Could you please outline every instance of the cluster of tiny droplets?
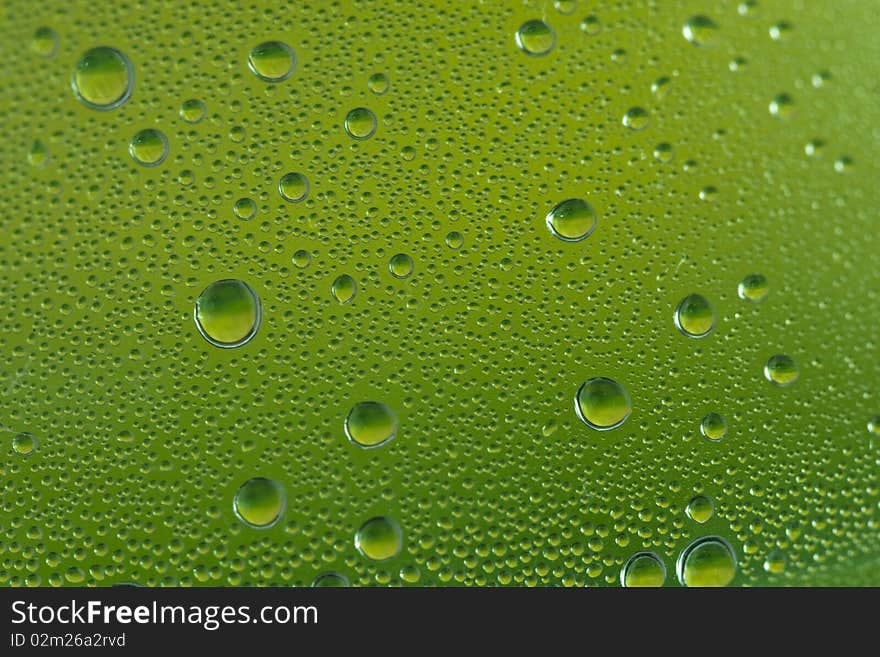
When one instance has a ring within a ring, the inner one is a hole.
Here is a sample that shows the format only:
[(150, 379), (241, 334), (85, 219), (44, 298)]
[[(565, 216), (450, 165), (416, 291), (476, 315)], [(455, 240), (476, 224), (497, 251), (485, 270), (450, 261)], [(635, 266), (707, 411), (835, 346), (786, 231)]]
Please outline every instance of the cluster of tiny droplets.
[[(306, 585), (333, 572), (354, 585), (615, 585), (633, 556), (665, 567), (665, 585), (675, 585), (675, 561), (699, 540), (721, 536), (736, 556), (735, 585), (878, 583), (877, 343), (863, 331), (879, 322), (873, 212), (878, 205), (876, 139), (864, 136), (874, 102), (861, 79), (880, 62), (868, 9), (849, 2), (830, 8), (759, 1), (712, 3), (682, 15), (676, 3), (625, 0), (606, 7), (587, 2), (455, 3), (431, 11), (376, 1), (236, 6), (214, 1), (190, 8), (168, 1), (71, 6), (14, 1), (1, 19), (15, 39), (4, 40), (0, 173), (7, 210), (0, 218), (0, 435), (7, 436), (0, 467), (0, 585)], [(246, 281), (260, 297), (263, 318), (254, 337), (236, 348), (216, 349), (193, 326), (193, 306), (201, 290), (223, 278)], [(608, 432), (591, 429), (572, 410), (572, 395), (591, 377), (608, 377), (631, 393), (631, 413)], [(272, 527), (256, 529), (235, 518), (231, 501), (242, 483), (256, 476), (283, 483), (287, 506)], [(343, 425), (354, 404), (384, 399), (399, 419), (400, 435), (374, 451), (347, 441)], [(405, 537), (399, 555), (380, 563), (364, 558), (352, 540), (364, 521), (379, 515), (397, 520)], [(770, 372), (792, 372), (772, 357), (796, 355), (801, 374), (795, 385), (770, 385)], [(77, 76), (78, 62), (88, 54), (101, 64), (95, 78)], [(573, 198), (579, 215), (550, 215)]]

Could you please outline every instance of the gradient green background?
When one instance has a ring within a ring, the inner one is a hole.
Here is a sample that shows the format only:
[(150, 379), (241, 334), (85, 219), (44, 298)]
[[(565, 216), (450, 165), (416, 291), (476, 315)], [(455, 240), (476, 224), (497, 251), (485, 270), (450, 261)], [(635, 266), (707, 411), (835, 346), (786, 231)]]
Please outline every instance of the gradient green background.
[[(338, 571), (357, 585), (402, 584), (401, 568), (418, 567), (420, 585), (617, 585), (621, 564), (641, 549), (658, 553), (674, 586), (674, 559), (693, 539), (714, 534), (729, 540), (741, 564), (734, 585), (880, 584), (877, 439), (865, 429), (869, 417), (879, 412), (877, 223), (879, 22), (875, 1), (759, 2), (757, 16), (739, 16), (736, 2), (581, 2), (566, 16), (547, 2), (311, 3), (14, 2), (1, 9), (0, 421), (7, 437), (0, 468), (0, 584), (307, 585), (321, 572)], [(210, 346), (195, 330), (192, 304), (206, 284), (237, 277), (252, 285), (263, 303), (263, 327), (247, 346), (229, 351)], [(80, 53), (99, 44), (121, 49), (135, 65), (135, 90), (124, 106), (104, 113), (83, 107), (70, 90), (70, 75)], [(572, 398), (585, 379), (608, 376), (626, 385), (635, 407), (627, 423), (610, 433), (591, 431), (576, 418)], [(286, 515), (268, 531), (246, 528), (232, 515), (232, 496), (245, 479), (273, 477), (287, 489)], [(353, 403), (370, 400), (387, 402), (401, 420), (397, 439), (378, 450), (360, 450), (346, 439), (342, 423)], [(598, 210), (599, 226), (584, 243), (564, 244), (549, 234), (543, 217), (561, 199), (583, 196)], [(376, 514), (396, 518), (404, 533), (404, 551), (393, 561), (371, 564), (354, 549), (354, 532)], [(246, 68), (248, 49), (272, 38), (289, 43), (299, 58), (294, 76), (279, 84), (264, 84)], [(672, 326), (673, 307), (690, 292), (707, 296), (719, 315), (714, 333), (701, 340), (686, 339)], [(547, 57), (528, 57), (515, 46), (514, 30), (526, 20), (542, 17), (556, 29), (558, 45)], [(170, 156), (157, 168), (138, 167), (127, 154), (130, 137), (150, 126), (169, 136)], [(802, 368), (796, 385), (778, 390), (763, 379), (762, 365), (773, 353), (789, 353)], [(704, 13), (720, 25), (713, 48), (696, 48), (682, 37), (683, 22)], [(379, 117), (376, 135), (357, 143), (342, 130), (345, 113), (362, 105)], [(309, 177), (309, 199), (289, 205), (277, 193), (278, 178), (293, 170)], [(737, 283), (754, 271), (768, 276), (771, 292), (760, 306), (737, 299)], [(708, 411), (724, 414), (731, 426), (725, 441), (713, 445), (699, 435), (699, 421)], [(60, 34), (59, 51), (48, 60), (29, 50), (30, 36), (44, 24)], [(717, 512), (704, 526), (687, 519), (684, 506), (698, 492), (713, 499)], [(358, 280), (357, 298), (343, 307), (330, 296), (331, 281), (346, 272)], [(416, 271), (404, 281), (390, 275), (387, 260), (398, 251), (413, 256)], [(796, 113), (787, 121), (772, 117), (767, 106), (779, 92), (792, 95)], [(189, 126), (177, 114), (190, 97), (205, 101), (206, 120)], [(628, 131), (620, 119), (634, 105), (650, 112), (647, 130)], [(38, 451), (24, 458), (10, 448), (18, 430), (37, 435)], [(231, 206), (244, 195), (256, 200), (259, 213), (248, 223), (235, 219)], [(33, 140), (42, 140), (52, 156), (45, 169), (27, 163)], [(762, 566), (772, 549), (786, 553), (786, 572), (771, 576)], [(366, 82), (377, 71), (389, 76), (389, 92), (374, 96)], [(674, 145), (674, 161), (660, 164), (651, 153), (661, 141)], [(295, 269), (290, 256), (303, 247), (313, 255), (308, 269)], [(578, 26), (591, 13), (601, 21), (601, 32), (588, 36)], [(794, 27), (781, 42), (767, 30), (781, 20)], [(812, 138), (827, 144), (816, 158), (803, 153)], [(453, 229), (465, 237), (457, 251), (443, 241)], [(662, 98), (650, 91), (660, 77), (671, 79)], [(844, 174), (833, 169), (840, 155), (854, 162)], [(719, 191), (711, 203), (697, 196), (708, 185)], [(819, 89), (810, 80), (824, 70), (831, 76)], [(727, 64), (739, 56), (748, 64), (733, 73)]]

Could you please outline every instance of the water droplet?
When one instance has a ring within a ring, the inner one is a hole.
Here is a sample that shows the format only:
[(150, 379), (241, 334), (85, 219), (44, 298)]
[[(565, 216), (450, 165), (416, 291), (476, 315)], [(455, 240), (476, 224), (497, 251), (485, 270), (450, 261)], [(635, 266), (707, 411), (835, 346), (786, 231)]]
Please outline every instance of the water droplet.
[(793, 26), (789, 23), (785, 21), (781, 21), (769, 27), (769, 36), (775, 41), (782, 41), (788, 38), (793, 30)]
[(853, 164), (853, 160), (851, 157), (844, 155), (835, 160), (834, 165), (834, 169), (839, 173), (846, 173), (852, 168)]
[(354, 278), (347, 274), (343, 274), (336, 278), (331, 285), (331, 293), (334, 299), (341, 304), (345, 304), (351, 302), (355, 297), (357, 290), (357, 284)]
[(714, 536), (697, 539), (682, 551), (677, 562), (677, 575), (681, 584), (688, 587), (720, 587), (727, 586), (733, 579), (736, 573), (737, 565), (736, 557), (732, 548), (724, 539)]
[(662, 163), (667, 163), (673, 160), (674, 156), (674, 148), (668, 143), (663, 142), (657, 145), (653, 152), (655, 158)]
[(709, 413), (701, 420), (700, 429), (702, 435), (710, 441), (717, 442), (724, 438), (728, 430), (728, 425), (726, 419), (721, 415), (717, 413)]
[(580, 24), (580, 29), (587, 34), (592, 36), (598, 34), (601, 29), (601, 23), (597, 16), (591, 15), (583, 19)]
[(403, 536), (402, 531), (397, 522), (388, 517), (378, 516), (364, 522), (357, 531), (355, 537), (355, 546), (361, 554), (373, 561), (384, 561), (392, 559), (400, 553), (403, 543)]
[(738, 294), (741, 299), (753, 302), (761, 302), (767, 295), (769, 291), (769, 285), (766, 277), (760, 274), (751, 274), (744, 277), (738, 286)]
[(714, 504), (711, 499), (703, 495), (698, 495), (690, 500), (686, 507), (686, 513), (689, 518), (696, 522), (701, 524), (706, 522), (711, 518), (714, 513)]
[(554, 420), (548, 420), (542, 427), (542, 434), (544, 437), (548, 437), (554, 434), (558, 428), (558, 423)]
[(758, 13), (757, 8), (757, 2), (754, 0), (746, 0), (738, 4), (737, 10), (740, 16), (754, 16)]
[(295, 203), (303, 201), (307, 197), (309, 190), (309, 182), (305, 175), (298, 173), (288, 173), (281, 177), (278, 186), (279, 193), (284, 200)]
[(666, 569), (661, 559), (655, 554), (651, 552), (639, 552), (630, 557), (621, 570), (620, 577), (621, 585), (626, 588), (641, 587), (660, 587), (664, 584), (666, 576)]
[(138, 131), (132, 138), (129, 144), (129, 153), (136, 163), (146, 167), (152, 167), (160, 165), (167, 157), (169, 150), (169, 143), (167, 138), (161, 131), (152, 128), (149, 128)]
[(713, 44), (717, 35), (718, 25), (711, 19), (703, 15), (698, 15), (692, 17), (685, 22), (682, 29), (683, 35), (685, 39), (696, 46), (709, 46)]
[(413, 160), (416, 155), (416, 150), (410, 146), (406, 146), (401, 149), (401, 155), (402, 159), (408, 162)]
[(638, 131), (644, 130), (648, 126), (650, 119), (648, 112), (644, 109), (640, 107), (632, 107), (624, 115), (622, 121), (623, 125), (633, 130)]
[(413, 273), (414, 265), (412, 258), (406, 254), (401, 253), (393, 256), (392, 257), (389, 262), (389, 270), (392, 275), (399, 279), (406, 279)]
[(37, 444), (36, 437), (29, 433), (23, 432), (19, 432), (14, 435), (12, 439), (12, 447), (15, 452), (21, 455), (26, 456), (31, 455), (36, 450)]
[(233, 204), (233, 212), (236, 218), (245, 221), (252, 219), (255, 215), (257, 211), (257, 205), (251, 198), (240, 198)]
[(201, 100), (195, 99), (191, 99), (182, 103), (179, 114), (182, 119), (188, 123), (192, 124), (196, 124), (202, 121), (206, 114), (206, 106)]
[(50, 157), (49, 150), (41, 140), (35, 140), (32, 144), (28, 152), (28, 162), (33, 166), (40, 168), (44, 167), (48, 164)]
[(576, 0), (555, 0), (554, 5), (555, 9), (560, 13), (564, 15), (569, 15), (573, 13), (576, 7)]
[(546, 216), (546, 223), (551, 233), (561, 240), (569, 242), (576, 242), (587, 238), (593, 231), (597, 224), (597, 213), (591, 204), (579, 198), (571, 198), (563, 201), (556, 205)]
[(792, 97), (784, 92), (774, 97), (769, 104), (769, 110), (772, 115), (778, 118), (787, 119), (793, 115), (795, 106)]
[(421, 576), (421, 570), (416, 566), (413, 565), (403, 566), (399, 572), (399, 577), (405, 582), (413, 584), (418, 582)]
[(32, 51), (44, 57), (52, 57), (57, 51), (59, 40), (57, 33), (52, 29), (48, 27), (40, 27), (33, 34), (30, 44)]
[(377, 95), (383, 95), (389, 90), (389, 81), (387, 76), (383, 73), (374, 73), (368, 80), (368, 87), (371, 92)]
[(628, 392), (621, 384), (609, 378), (603, 377), (596, 377), (585, 382), (579, 389), (575, 397), (575, 409), (578, 416), (587, 426), (600, 431), (615, 429), (624, 423), (630, 415), (632, 410), (631, 400)]
[(355, 404), (349, 413), (345, 421), (344, 428), (346, 436), (354, 443), (361, 447), (372, 448), (382, 446), (395, 438), (398, 430), (398, 420), (392, 409), (382, 402), (367, 401)]
[(831, 80), (831, 75), (829, 71), (822, 70), (811, 76), (811, 84), (816, 88), (820, 88), (824, 86), (827, 82)]
[(768, 553), (764, 562), (764, 568), (766, 572), (773, 574), (780, 574), (784, 572), (787, 562), (786, 554), (780, 550), (774, 549)]
[(351, 585), (347, 577), (334, 572), (326, 572), (318, 575), (312, 582), (311, 586), (316, 588), (325, 587), (347, 587)]
[(348, 112), (344, 122), (344, 128), (348, 135), (357, 140), (365, 140), (373, 136), (377, 128), (377, 119), (374, 113), (369, 109), (362, 107), (358, 107)]
[(746, 59), (742, 57), (736, 57), (729, 62), (728, 66), (729, 70), (733, 72), (737, 72), (741, 71), (745, 69), (748, 63)]
[(651, 92), (659, 99), (663, 99), (671, 86), (671, 79), (665, 76), (659, 78), (652, 83), (651, 88)]
[(300, 249), (293, 253), (292, 260), (293, 264), (297, 267), (302, 269), (308, 267), (311, 261), (311, 255), (306, 249)]
[(792, 384), (799, 378), (799, 370), (797, 365), (793, 359), (789, 356), (779, 354), (769, 358), (764, 368), (764, 374), (768, 381), (777, 386), (784, 387)]
[(698, 195), (701, 200), (708, 202), (712, 202), (716, 200), (718, 196), (718, 189), (713, 186), (708, 186), (701, 189)]
[(872, 416), (868, 421), (867, 426), (868, 431), (875, 436), (880, 437), (880, 414)]
[(99, 110), (108, 110), (120, 106), (132, 95), (134, 79), (134, 71), (130, 61), (124, 54), (114, 48), (102, 46), (87, 50), (80, 58), (75, 65), (71, 81), (74, 94), (86, 107)]
[(251, 50), (248, 56), (248, 66), (252, 73), (262, 80), (268, 82), (280, 82), (290, 77), (294, 72), (297, 60), (294, 51), (285, 43), (277, 41), (269, 41), (256, 46)]
[(535, 19), (536, 20), (530, 20), (521, 25), (517, 31), (515, 37), (516, 42), (520, 49), (529, 55), (534, 56), (540, 56), (545, 55), (551, 51), (554, 47), (556, 42), (556, 36), (555, 32), (551, 26), (543, 21)]
[(261, 306), (258, 296), (251, 287), (242, 281), (235, 279), (225, 279), (213, 283), (204, 289), (196, 301), (194, 312), (195, 322), (200, 333), (209, 343), (222, 348), (230, 348), (242, 346), (251, 340), (257, 333), (261, 319)]
[(674, 312), (674, 323), (681, 333), (688, 337), (695, 338), (701, 338), (706, 336), (713, 330), (716, 319), (715, 311), (709, 301), (700, 294), (692, 294), (683, 298), (679, 303)]
[(258, 477), (247, 480), (236, 492), (233, 501), (233, 509), (236, 516), (248, 526), (259, 529), (265, 529), (274, 525), (282, 517), (286, 503), (286, 493), (284, 487), (272, 479)]
[(816, 156), (820, 154), (823, 149), (825, 145), (824, 141), (820, 139), (813, 139), (805, 145), (804, 149), (807, 156)]
[(459, 249), (463, 245), (464, 241), (464, 237), (460, 232), (456, 231), (451, 231), (446, 235), (445, 242), (448, 247), (454, 249)]

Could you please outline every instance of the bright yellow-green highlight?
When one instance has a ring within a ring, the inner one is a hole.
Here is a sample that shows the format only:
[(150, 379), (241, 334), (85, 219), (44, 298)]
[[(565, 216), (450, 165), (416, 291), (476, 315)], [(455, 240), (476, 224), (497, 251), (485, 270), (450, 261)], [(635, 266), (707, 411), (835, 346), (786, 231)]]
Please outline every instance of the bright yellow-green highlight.
[(554, 207), (546, 216), (546, 223), (552, 234), (561, 240), (569, 242), (576, 242), (587, 238), (595, 229), (597, 222), (597, 214), (592, 205), (580, 198), (571, 198), (563, 201)]
[(296, 57), (294, 52), (287, 44), (277, 41), (268, 41), (253, 48), (248, 55), (248, 65), (251, 71), (260, 79), (269, 82), (279, 82), (288, 78), (293, 73), (296, 63)]
[(661, 587), (664, 583), (666, 575), (665, 567), (662, 562), (655, 554), (648, 552), (643, 552), (632, 556), (626, 563), (621, 571), (621, 585), (628, 588), (645, 587)]
[(398, 429), (397, 417), (390, 407), (381, 402), (368, 401), (357, 403), (350, 411), (345, 422), (345, 433), (351, 441), (362, 447), (377, 447), (390, 441), (395, 437)]
[(72, 82), (75, 95), (88, 107), (95, 109), (111, 109), (120, 105), (130, 96), (133, 84), (133, 70), (129, 61), (120, 51), (110, 47), (102, 46), (86, 51), (75, 65)]
[(195, 321), (200, 332), (209, 342), (220, 347), (236, 347), (244, 344), (254, 337), (259, 326), (261, 312), (259, 299), (250, 286), (240, 280), (228, 279), (213, 283), (206, 288), (198, 298), (195, 308)]
[(578, 417), (590, 427), (601, 431), (613, 429), (624, 423), (632, 411), (632, 404), (628, 393), (622, 385), (611, 379), (603, 377), (597, 377), (584, 383), (578, 391), (575, 400), (575, 407)]
[(233, 500), (233, 509), (236, 516), (249, 526), (256, 528), (267, 528), (275, 524), (284, 512), (286, 501), (286, 494), (283, 486), (274, 480), (258, 477), (246, 481), (237, 491)]
[(720, 587), (727, 586), (733, 579), (736, 573), (736, 559), (731, 547), (722, 539), (715, 537), (707, 537), (694, 542), (683, 551), (679, 561), (679, 578), (682, 584), (689, 587)]
[(675, 326), (686, 336), (694, 338), (700, 338), (709, 334), (714, 328), (716, 317), (713, 307), (706, 298), (698, 294), (691, 294), (682, 299), (675, 310), (674, 317)]
[(773, 384), (780, 387), (788, 386), (794, 383), (799, 377), (799, 368), (793, 359), (786, 355), (775, 355), (768, 359), (764, 369), (765, 377)]
[(12, 440), (12, 444), (13, 450), (19, 454), (26, 456), (32, 454), (36, 448), (36, 438), (31, 434), (22, 432), (15, 435)]
[(390, 518), (384, 517), (374, 517), (363, 523), (356, 533), (355, 540), (355, 546), (364, 556), (373, 561), (384, 561), (394, 558), (400, 553), (403, 543), (403, 537), (402, 532), (397, 522)]
[(707, 522), (712, 516), (714, 512), (714, 505), (710, 498), (703, 495), (698, 495), (691, 499), (686, 508), (686, 514), (694, 521), (701, 524)]
[(149, 128), (137, 132), (132, 139), (129, 145), (129, 152), (131, 156), (137, 163), (148, 167), (157, 166), (163, 162), (168, 154), (169, 146), (168, 141), (164, 134), (156, 129)]

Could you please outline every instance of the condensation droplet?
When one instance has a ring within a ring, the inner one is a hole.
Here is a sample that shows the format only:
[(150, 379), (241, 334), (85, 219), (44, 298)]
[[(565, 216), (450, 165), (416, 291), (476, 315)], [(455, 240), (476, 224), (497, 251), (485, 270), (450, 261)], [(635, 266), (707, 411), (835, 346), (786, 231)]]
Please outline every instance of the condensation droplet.
[(393, 255), (389, 262), (389, 271), (395, 278), (402, 279), (406, 279), (413, 273), (414, 265), (412, 258), (406, 254), (401, 253)]
[(345, 118), (344, 127), (347, 134), (351, 137), (357, 140), (367, 140), (375, 134), (377, 127), (377, 119), (374, 113), (370, 110), (364, 107), (361, 107), (350, 110)]
[(12, 449), (17, 453), (23, 456), (28, 456), (35, 452), (37, 445), (37, 440), (35, 436), (26, 432), (19, 432), (14, 435), (12, 439)]
[(255, 529), (266, 529), (276, 524), (283, 514), (286, 506), (286, 493), (284, 487), (272, 479), (258, 477), (247, 480), (238, 490), (233, 499), (233, 510), (236, 516), (245, 524)]
[(697, 46), (708, 46), (713, 44), (717, 35), (718, 29), (718, 25), (711, 19), (703, 15), (697, 15), (688, 19), (683, 25), (682, 32), (685, 39), (689, 42)]
[(109, 110), (120, 106), (132, 95), (134, 80), (134, 71), (130, 60), (119, 50), (104, 45), (86, 51), (79, 59), (74, 68), (71, 81), (74, 94), (86, 107), (98, 110)]
[(662, 587), (666, 578), (666, 568), (663, 562), (655, 553), (646, 551), (637, 553), (630, 557), (621, 569), (620, 578), (621, 586), (628, 588), (643, 587)]
[(786, 355), (778, 354), (769, 358), (764, 368), (764, 373), (767, 380), (773, 384), (780, 387), (786, 387), (796, 382), (799, 377), (799, 368), (793, 359)]
[(736, 575), (737, 567), (736, 557), (732, 547), (723, 538), (713, 536), (697, 539), (682, 551), (677, 562), (677, 575), (681, 584), (688, 587), (723, 587), (728, 585)]
[(159, 130), (152, 128), (148, 128), (139, 131), (132, 138), (129, 144), (129, 153), (135, 162), (146, 167), (154, 167), (164, 163), (169, 151), (169, 143), (167, 137)]
[(632, 403), (628, 392), (621, 384), (614, 380), (606, 377), (597, 377), (587, 381), (580, 387), (575, 396), (575, 408), (577, 416), (589, 427), (601, 431), (605, 431), (617, 428), (625, 422), (632, 412)]
[(706, 298), (698, 294), (692, 294), (683, 298), (679, 303), (674, 312), (674, 323), (681, 333), (690, 338), (701, 338), (707, 336), (714, 328), (716, 317), (714, 309)]
[(714, 504), (711, 499), (703, 495), (697, 495), (690, 500), (686, 507), (686, 513), (689, 518), (698, 523), (702, 524), (708, 521), (714, 513)]
[(346, 418), (344, 426), (345, 433), (349, 440), (361, 447), (368, 448), (375, 448), (386, 444), (396, 437), (398, 430), (398, 420), (392, 409), (382, 402), (368, 401), (358, 403), (353, 406)]
[(644, 130), (648, 125), (650, 121), (649, 113), (644, 109), (640, 107), (634, 107), (627, 110), (622, 119), (623, 125), (632, 130), (639, 131)]
[(275, 83), (283, 81), (290, 77), (294, 72), (297, 60), (296, 56), (292, 48), (283, 42), (277, 41), (269, 41), (255, 46), (248, 55), (247, 64), (253, 74), (263, 81)]
[(546, 216), (546, 223), (551, 233), (559, 239), (568, 242), (576, 242), (586, 239), (593, 231), (597, 224), (597, 214), (592, 205), (580, 198), (571, 198), (563, 201), (556, 205)]
[(763, 301), (769, 291), (769, 285), (766, 277), (760, 274), (749, 274), (742, 279), (738, 286), (738, 294), (741, 299), (757, 303)]
[(40, 27), (34, 33), (30, 42), (31, 50), (41, 56), (46, 57), (52, 57), (57, 51), (59, 40), (58, 34), (52, 28), (46, 27)]
[(357, 284), (354, 278), (347, 274), (343, 274), (336, 278), (331, 285), (331, 293), (334, 299), (341, 304), (346, 304), (352, 301), (356, 295), (357, 289)]
[(520, 26), (515, 35), (516, 42), (520, 49), (527, 54), (533, 56), (540, 56), (548, 54), (555, 47), (556, 39), (556, 34), (553, 28), (544, 21), (535, 19), (526, 22)]
[(728, 425), (726, 419), (721, 415), (717, 413), (709, 413), (702, 418), (700, 426), (700, 430), (703, 436), (712, 442), (716, 442), (720, 441), (726, 436), (728, 429)]
[(210, 284), (199, 296), (195, 304), (194, 315), (196, 325), (201, 335), (210, 343), (221, 348), (232, 348), (244, 345), (256, 336), (261, 320), (261, 306), (258, 296), (251, 287), (242, 281), (235, 279), (225, 279)]
[(310, 185), (306, 176), (300, 173), (287, 173), (279, 179), (278, 188), (280, 196), (286, 201), (293, 203), (297, 203), (303, 201), (308, 195)]
[(206, 114), (206, 106), (200, 99), (190, 99), (182, 103), (179, 112), (180, 117), (186, 122), (192, 124), (197, 124), (203, 120)]

